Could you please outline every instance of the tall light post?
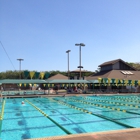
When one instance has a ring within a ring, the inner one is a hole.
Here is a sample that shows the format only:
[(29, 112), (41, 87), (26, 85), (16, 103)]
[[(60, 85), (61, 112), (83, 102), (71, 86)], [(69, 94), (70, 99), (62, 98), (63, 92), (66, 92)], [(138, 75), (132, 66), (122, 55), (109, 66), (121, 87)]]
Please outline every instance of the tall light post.
[(80, 69), (80, 80), (81, 78), (81, 68), (83, 68), (83, 66), (81, 66), (81, 46), (84, 47), (86, 45), (83, 43), (79, 43), (81, 44), (75, 44), (75, 46), (79, 46), (79, 64), (78, 68)]
[(72, 50), (67, 50), (66, 52), (68, 55), (68, 80), (69, 78), (69, 52)]
[(25, 60), (23, 59), (19, 58), (21, 59), (17, 59), (19, 62), (19, 70), (20, 74), (19, 77), (21, 80), (21, 61)]

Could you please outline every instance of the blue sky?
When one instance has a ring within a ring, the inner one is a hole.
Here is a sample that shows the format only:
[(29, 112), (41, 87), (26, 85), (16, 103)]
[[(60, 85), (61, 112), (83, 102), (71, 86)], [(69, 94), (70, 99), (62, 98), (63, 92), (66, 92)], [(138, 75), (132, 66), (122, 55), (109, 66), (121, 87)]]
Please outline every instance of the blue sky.
[(120, 58), (128, 62), (140, 62), (140, 0), (0, 0), (0, 40), (7, 52), (13, 64), (13, 66), (9, 60), (3, 48), (0, 43), (0, 72), (10, 70), (19, 70), (19, 65), (18, 58), (24, 58), (20, 69), (25, 70), (47, 71), (54, 70), (67, 71), (67, 57), (66, 50), (71, 50), (69, 60), (70, 60), (69, 64), (70, 70), (75, 70), (79, 64), (79, 47), (74, 45), (77, 43), (83, 43), (87, 46), (82, 47), (81, 62), (85, 70), (95, 71), (101, 63), (111, 60), (118, 59)]

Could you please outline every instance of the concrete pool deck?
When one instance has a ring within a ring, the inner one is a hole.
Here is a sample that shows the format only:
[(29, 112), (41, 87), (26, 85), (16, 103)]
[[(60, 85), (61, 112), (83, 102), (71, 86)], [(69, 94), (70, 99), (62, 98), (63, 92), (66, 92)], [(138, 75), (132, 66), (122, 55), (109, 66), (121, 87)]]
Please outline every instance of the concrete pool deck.
[(25, 140), (140, 140), (140, 128), (131, 128), (133, 129), (117, 130), (102, 132), (86, 133), (81, 134), (77, 134), (62, 136), (51, 137), (43, 138), (27, 139)]
[[(34, 94), (36, 95), (32, 94), (18, 95), (3, 95), (3, 99), (4, 97), (9, 98), (26, 98), (30, 97), (28, 98), (33, 97), (60, 97), (64, 95), (67, 96), (93, 96), (96, 94), (94, 93), (95, 94), (91, 93), (85, 93), (87, 94), (79, 93), (71, 93), (69, 94), (65, 92), (57, 94)], [(131, 95), (128, 93), (124, 93), (120, 94), (114, 93), (110, 94), (112, 93), (107, 94), (106, 92), (106, 94), (98, 93), (95, 95), (100, 96), (105, 96), (120, 95), (129, 95), (127, 94)], [(136, 95), (140, 94), (140, 93), (131, 93), (132, 95)]]

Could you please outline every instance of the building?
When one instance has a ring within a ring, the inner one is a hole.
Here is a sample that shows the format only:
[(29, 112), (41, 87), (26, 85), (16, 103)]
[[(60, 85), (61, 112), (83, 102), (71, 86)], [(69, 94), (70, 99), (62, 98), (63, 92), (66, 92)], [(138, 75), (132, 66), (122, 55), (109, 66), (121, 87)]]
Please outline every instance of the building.
[(88, 77), (87, 76), (87, 80), (94, 80), (100, 78), (107, 78), (122, 79), (127, 80), (125, 79), (132, 80), (140, 80), (140, 71), (138, 71), (133, 67), (129, 65), (129, 64), (124, 61), (120, 59), (116, 59), (116, 60), (109, 61), (107, 62), (102, 63), (104, 64), (99, 65), (100, 69), (100, 72), (94, 74)]
[[(110, 61), (102, 63), (104, 64), (99, 65), (100, 69), (100, 72), (94, 74), (88, 77), (87, 76), (87, 80), (92, 81), (100, 79), (116, 79), (115, 84), (115, 89), (121, 89), (121, 91), (126, 91), (131, 92), (132, 90), (136, 92), (140, 92), (140, 71), (138, 71), (133, 67), (129, 65), (129, 64), (124, 61), (120, 59)], [(114, 84), (110, 85), (112, 86), (103, 86), (103, 88), (108, 89), (114, 89)], [(121, 82), (116, 83), (116, 81), (128, 81), (127, 84), (122, 84)], [(98, 86), (98, 90), (100, 88), (101, 90), (101, 86)], [(102, 81), (103, 85), (105, 85), (104, 81)], [(133, 85), (132, 83), (133, 80)]]

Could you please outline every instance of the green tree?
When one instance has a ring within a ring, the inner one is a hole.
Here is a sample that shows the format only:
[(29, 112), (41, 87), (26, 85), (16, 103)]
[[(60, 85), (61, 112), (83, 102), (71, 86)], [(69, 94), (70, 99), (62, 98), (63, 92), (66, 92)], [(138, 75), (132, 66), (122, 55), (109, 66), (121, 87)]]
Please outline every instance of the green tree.
[(96, 71), (95, 69), (95, 73), (96, 73), (100, 72), (101, 68), (99, 66)]
[[(5, 72), (1, 72), (0, 75), (0, 79), (19, 79), (20, 77), (20, 73), (21, 75), (21, 79), (25, 79), (24, 72), (25, 71), (21, 71), (21, 73), (18, 72), (20, 71), (7, 71)], [(46, 71), (43, 73), (50, 73), (49, 77), (53, 76), (57, 74), (61, 74), (67, 76), (68, 76), (68, 75), (67, 71), (61, 71), (57, 70), (55, 71), (51, 70), (53, 71)], [(85, 72), (84, 76), (85, 74), (85, 76), (89, 76), (94, 73), (92, 72)], [(70, 76), (73, 77), (74, 77), (74, 73), (71, 73)], [(35, 74), (32, 79), (36, 79)], [(30, 76), (28, 76), (27, 79), (30, 79)]]
[(131, 62), (127, 62), (129, 65), (135, 68), (139, 71), (140, 71), (140, 62), (135, 62), (137, 63)]
[(0, 75), (0, 79), (18, 79), (19, 77), (19, 72), (17, 71), (8, 71), (4, 72), (1, 72)]

